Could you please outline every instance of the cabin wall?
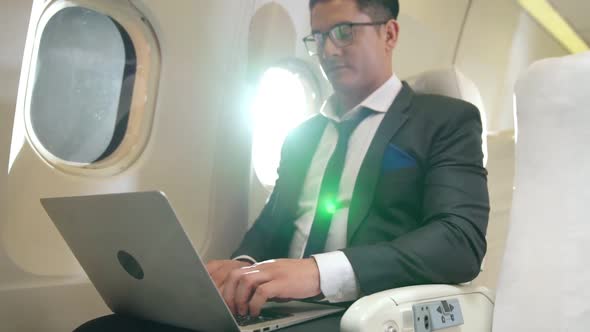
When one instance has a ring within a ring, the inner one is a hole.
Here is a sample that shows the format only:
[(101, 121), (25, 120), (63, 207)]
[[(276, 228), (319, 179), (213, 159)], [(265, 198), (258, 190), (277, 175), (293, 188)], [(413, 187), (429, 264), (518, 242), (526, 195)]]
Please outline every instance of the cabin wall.
[[(2, 204), (5, 202), (6, 188), (6, 181), (9, 147), (12, 130), (20, 70), (25, 41), (26, 32), (32, 4), (32, 0), (4, 0), (2, 6), (0, 13), (0, 43), (1, 47), (0, 56), (0, 211), (4, 211)], [(4, 215), (0, 213), (0, 221), (3, 219)]]
[[(7, 187), (7, 178), (8, 160), (14, 116), (22, 58), (24, 50), (27, 29), (33, 0), (5, 0), (0, 11), (0, 43), (1, 47), (0, 56), (0, 227), (5, 223), (7, 198), (10, 193)], [(10, 264), (4, 248), (4, 244), (0, 239), (0, 272), (0, 286), (7, 280), (13, 280), (14, 265)]]
[(464, 33), (459, 45), (459, 50), (456, 65), (461, 70), (476, 83), (480, 90), (486, 108), (489, 132), (494, 133), (514, 129), (513, 116), (513, 96), (514, 84), (519, 74), (535, 61), (544, 58), (568, 55), (568, 53), (552, 36), (517, 5), (516, 1), (508, 0), (487, 1), (483, 0), (473, 0), (466, 23)]
[(419, 0), (400, 0), (400, 41), (394, 53), (394, 69), (400, 78), (408, 78), (427, 70), (446, 68), (454, 65), (476, 84), (480, 90), (486, 111), (488, 132), (495, 133), (514, 129), (512, 99), (514, 84), (519, 74), (535, 61), (543, 58), (567, 55), (567, 51), (543, 28), (519, 7), (515, 0), (488, 1), (484, 0), (455, 0), (445, 1)]
[(394, 51), (393, 60), (395, 73), (402, 79), (415, 76), (425, 71), (451, 67), (454, 60), (456, 49), (465, 15), (469, 5), (469, 0), (453, 0), (443, 1), (421, 0), (400, 0), (400, 14), (398, 18), (400, 29), (399, 41)]

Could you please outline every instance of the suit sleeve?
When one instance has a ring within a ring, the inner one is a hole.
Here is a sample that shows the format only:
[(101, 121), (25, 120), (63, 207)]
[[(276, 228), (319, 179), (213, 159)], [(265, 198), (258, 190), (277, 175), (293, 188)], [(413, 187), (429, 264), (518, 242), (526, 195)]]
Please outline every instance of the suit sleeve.
[[(478, 275), (481, 263), (486, 251), (486, 232), (489, 214), (489, 200), (487, 186), (487, 172), (483, 166), (482, 140), (481, 142), (482, 127), (479, 112), (474, 106), (470, 105), (457, 112), (434, 134), (428, 159), (424, 180), (421, 227), (401, 236), (390, 242), (342, 249), (351, 263), (360, 285), (362, 293), (366, 295), (388, 289), (420, 284), (456, 284), (472, 280)], [(381, 218), (375, 214), (370, 214), (368, 218)]]
[(279, 225), (279, 208), (278, 204), (279, 198), (279, 193), (282, 189), (282, 179), (285, 179), (284, 169), (285, 159), (289, 138), (288, 136), (283, 145), (281, 153), (281, 159), (279, 167), (277, 171), (278, 175), (274, 188), (270, 196), (253, 226), (248, 230), (238, 248), (231, 256), (235, 259), (241, 256), (249, 258), (259, 262), (273, 258), (271, 255), (273, 252), (272, 242), (275, 231)]

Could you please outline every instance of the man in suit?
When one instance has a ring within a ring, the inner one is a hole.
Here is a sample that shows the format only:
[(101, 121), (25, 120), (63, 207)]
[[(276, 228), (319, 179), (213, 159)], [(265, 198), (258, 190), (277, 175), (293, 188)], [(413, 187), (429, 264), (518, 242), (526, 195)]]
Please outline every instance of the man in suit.
[(303, 123), (289, 134), (284, 143), (277, 181), (274, 190), (256, 222), (248, 232), (231, 260), (210, 261), (207, 268), (233, 313), (258, 315), (263, 304), (272, 299), (296, 299), (324, 297), (331, 302), (353, 301), (364, 295), (402, 286), (432, 283), (454, 284), (469, 281), (476, 277), (486, 250), (486, 233), (489, 211), (486, 171), (483, 166), (481, 118), (476, 107), (463, 101), (440, 96), (415, 94), (407, 84), (400, 81), (394, 73), (391, 59), (398, 40), (399, 28), (396, 20), (399, 10), (398, 0), (310, 0), (312, 34), (304, 39), (309, 51), (316, 54), (335, 91), (325, 104), (320, 114)]

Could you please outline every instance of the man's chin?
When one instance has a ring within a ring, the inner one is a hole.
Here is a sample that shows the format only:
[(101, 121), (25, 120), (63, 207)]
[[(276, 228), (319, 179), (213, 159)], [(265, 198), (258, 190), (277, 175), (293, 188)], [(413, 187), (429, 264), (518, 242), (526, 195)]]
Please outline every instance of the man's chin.
[(339, 91), (350, 91), (355, 89), (356, 87), (355, 81), (353, 79), (349, 79), (345, 77), (330, 77), (330, 82), (334, 90)]

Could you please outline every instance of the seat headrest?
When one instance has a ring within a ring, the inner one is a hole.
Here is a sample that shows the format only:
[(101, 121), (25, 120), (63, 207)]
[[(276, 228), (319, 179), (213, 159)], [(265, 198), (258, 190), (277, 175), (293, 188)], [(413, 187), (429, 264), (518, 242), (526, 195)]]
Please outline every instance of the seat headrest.
[(425, 72), (406, 80), (417, 94), (433, 94), (442, 95), (466, 101), (476, 106), (480, 112), (483, 130), (482, 137), (482, 147), (484, 155), (484, 166), (487, 162), (487, 135), (486, 114), (485, 109), (481, 95), (475, 83), (464, 75), (455, 66), (447, 69), (435, 70)]
[[(590, 82), (590, 52), (583, 53), (557, 58), (548, 58), (535, 63), (524, 73), (520, 77), (516, 84), (515, 91), (517, 98), (517, 119), (522, 118), (528, 121), (538, 121), (540, 116), (553, 116), (563, 122), (564, 114), (579, 112), (579, 116), (586, 116), (588, 101), (588, 82)], [(567, 125), (578, 125), (577, 119)]]
[(417, 93), (442, 95), (463, 100), (471, 103), (477, 107), (483, 115), (485, 111), (482, 99), (479, 90), (473, 81), (468, 78), (455, 67), (452, 67), (447, 69), (435, 70), (425, 72), (406, 80)]

